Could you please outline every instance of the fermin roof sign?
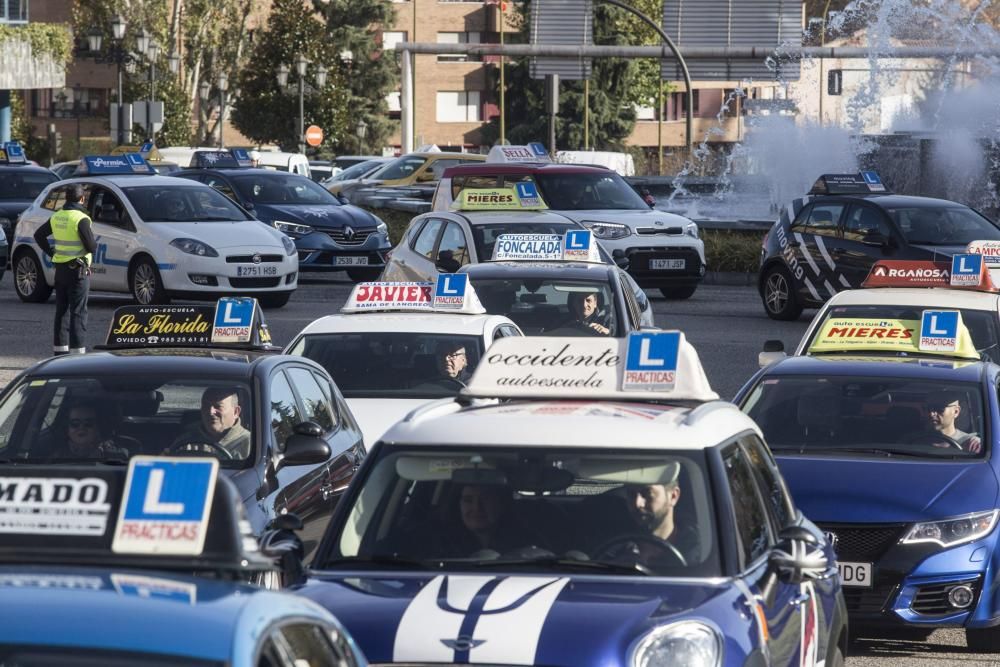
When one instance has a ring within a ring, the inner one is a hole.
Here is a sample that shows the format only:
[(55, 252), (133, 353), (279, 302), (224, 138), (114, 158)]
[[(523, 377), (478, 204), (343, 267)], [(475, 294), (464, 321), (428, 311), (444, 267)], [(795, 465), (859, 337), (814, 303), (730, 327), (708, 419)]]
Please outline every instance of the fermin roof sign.
[[(782, 48), (801, 47), (801, 21), (802, 3), (786, 0), (664, 0), (662, 28), (679, 47), (720, 47), (739, 46), (774, 47), (776, 57), (757, 61), (716, 58), (695, 58), (686, 60), (692, 80), (735, 81), (751, 78), (757, 80), (797, 80), (801, 77), (799, 60), (781, 59)], [(681, 80), (682, 75), (679, 63), (673, 59), (661, 61), (661, 78), (668, 80)]]

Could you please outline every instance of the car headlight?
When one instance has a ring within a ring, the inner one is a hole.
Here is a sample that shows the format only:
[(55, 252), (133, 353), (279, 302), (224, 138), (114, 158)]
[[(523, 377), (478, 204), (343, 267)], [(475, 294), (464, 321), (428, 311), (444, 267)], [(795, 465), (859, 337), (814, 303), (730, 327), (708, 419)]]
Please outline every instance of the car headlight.
[(583, 222), (582, 224), (591, 230), (598, 239), (609, 240), (625, 238), (631, 234), (630, 228), (626, 225), (618, 223), (602, 222)]
[(218, 252), (210, 246), (198, 240), (189, 238), (178, 238), (171, 241), (170, 245), (180, 250), (185, 253), (205, 257), (219, 257)]
[(683, 665), (687, 667), (716, 667), (722, 663), (722, 639), (717, 631), (704, 623), (693, 621), (683, 621), (657, 628), (646, 634), (633, 648), (629, 663), (633, 667), (655, 667), (661, 665)]
[(699, 232), (697, 224), (694, 222), (688, 222), (683, 229), (685, 234), (697, 239), (699, 236)]
[(376, 228), (376, 232), (383, 234), (388, 234), (388, 227), (386, 223), (380, 220)]
[(293, 241), (286, 235), (282, 234), (281, 237), (282, 243), (287, 255), (291, 256), (292, 255), (296, 254), (297, 250), (295, 245)]
[(273, 225), (275, 228), (284, 233), (293, 236), (302, 236), (310, 234), (314, 231), (313, 227), (296, 223), (274, 220)]
[(979, 539), (989, 534), (993, 529), (996, 523), (998, 515), (998, 510), (991, 510), (982, 512), (974, 513), (939, 521), (915, 523), (900, 541), (906, 544), (933, 542), (945, 547), (950, 547)]

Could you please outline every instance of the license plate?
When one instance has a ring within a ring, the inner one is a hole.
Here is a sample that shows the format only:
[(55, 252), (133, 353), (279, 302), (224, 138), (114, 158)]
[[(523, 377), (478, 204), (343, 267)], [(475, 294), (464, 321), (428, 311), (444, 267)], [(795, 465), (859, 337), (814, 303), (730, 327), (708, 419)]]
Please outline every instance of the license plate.
[(838, 562), (838, 568), (843, 586), (871, 588), (873, 584), (872, 563), (862, 563)]
[(339, 256), (334, 258), (334, 264), (337, 266), (364, 266), (368, 265), (368, 257), (364, 256)]
[(651, 259), (649, 263), (651, 270), (683, 270), (686, 266), (686, 260), (682, 259)]
[(239, 265), (236, 267), (237, 273), (237, 277), (254, 277), (277, 276), (277, 266), (267, 266), (255, 265), (245, 266)]

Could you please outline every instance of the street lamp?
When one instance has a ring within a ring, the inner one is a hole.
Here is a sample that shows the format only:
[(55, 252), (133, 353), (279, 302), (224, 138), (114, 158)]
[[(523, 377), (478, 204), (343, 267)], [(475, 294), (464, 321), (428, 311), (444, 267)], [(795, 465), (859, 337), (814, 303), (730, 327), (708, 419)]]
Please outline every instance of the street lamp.
[[(305, 153), (304, 100), (306, 82), (305, 78), (308, 71), (309, 62), (303, 54), (297, 54), (293, 65), (298, 78), (299, 114), (298, 134), (299, 140), (298, 147), (300, 153)], [(316, 86), (312, 89), (316, 92), (325, 87), (328, 79), (329, 70), (321, 64), (316, 67), (314, 75)], [(280, 89), (286, 88), (291, 69), (286, 64), (281, 64), (276, 71), (276, 78)]]
[(358, 137), (359, 155), (365, 155), (364, 144), (364, 139), (365, 139), (368, 127), (363, 119), (359, 119), (356, 128), (357, 135)]
[(172, 75), (177, 75), (179, 71), (180, 61), (180, 57), (175, 50), (171, 50), (170, 54), (167, 58), (169, 69)]
[[(95, 26), (87, 34), (87, 39), (89, 51), (86, 55), (90, 56), (98, 64), (115, 64), (117, 68), (117, 141), (118, 145), (126, 143), (131, 128), (125, 128), (123, 96), (123, 68), (134, 64), (137, 58), (125, 48), (124, 39), (127, 25), (124, 18), (120, 15), (116, 15), (111, 22), (112, 43), (103, 50), (103, 32)], [(137, 40), (148, 39), (149, 35), (144, 31)], [(140, 52), (145, 52), (148, 42), (140, 44)]]
[(225, 72), (221, 72), (218, 76), (217, 85), (220, 95), (219, 139), (219, 147), (224, 148), (224, 128), (226, 104), (226, 93), (228, 86), (228, 77)]
[(146, 38), (145, 50), (140, 45), (140, 50), (144, 51), (148, 57), (150, 68), (149, 78), (150, 82), (150, 96), (146, 106), (147, 139), (152, 139), (154, 134), (154, 128), (152, 116), (152, 110), (156, 100), (155, 90), (156, 74), (156, 61), (159, 55), (160, 48), (156, 42), (148, 39), (148, 35), (144, 29), (143, 34)]

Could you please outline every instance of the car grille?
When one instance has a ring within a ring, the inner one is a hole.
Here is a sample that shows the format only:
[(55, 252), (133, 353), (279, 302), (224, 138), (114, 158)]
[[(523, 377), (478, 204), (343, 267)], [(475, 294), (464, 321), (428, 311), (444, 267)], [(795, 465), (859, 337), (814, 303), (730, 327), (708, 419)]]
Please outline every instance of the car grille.
[(886, 604), (896, 589), (896, 581), (877, 577), (873, 588), (843, 587), (842, 590), (849, 615), (856, 614), (875, 615), (881, 613)]
[(642, 227), (636, 228), (636, 233), (640, 235), (679, 235), (683, 233), (683, 228), (678, 226), (673, 226), (671, 227)]
[[(236, 255), (232, 256), (227, 256), (226, 261), (228, 263), (253, 263), (253, 255)], [(283, 256), (279, 254), (259, 254), (261, 264), (262, 263), (278, 263), (282, 262)]]
[(849, 562), (869, 562), (874, 563), (880, 560), (886, 551), (898, 542), (906, 528), (906, 524), (897, 524), (858, 526), (830, 524), (819, 526), (823, 531), (834, 533), (837, 537), (835, 548), (838, 560)]
[[(911, 605), (913, 611), (926, 615), (937, 616), (954, 613), (959, 611), (948, 602), (947, 597), (949, 590), (957, 585), (964, 583), (972, 586), (974, 596), (978, 597), (978, 577), (968, 580), (926, 585), (919, 587)], [(972, 609), (975, 605), (975, 597), (973, 603), (965, 609)]]
[(231, 286), (238, 288), (264, 288), (275, 287), (280, 285), (281, 277), (253, 278), (231, 278), (229, 280)]
[(369, 236), (376, 232), (373, 230), (356, 230), (354, 234), (351, 238), (347, 238), (342, 230), (334, 230), (327, 233), (334, 242), (342, 246), (358, 246), (362, 245), (368, 240)]

